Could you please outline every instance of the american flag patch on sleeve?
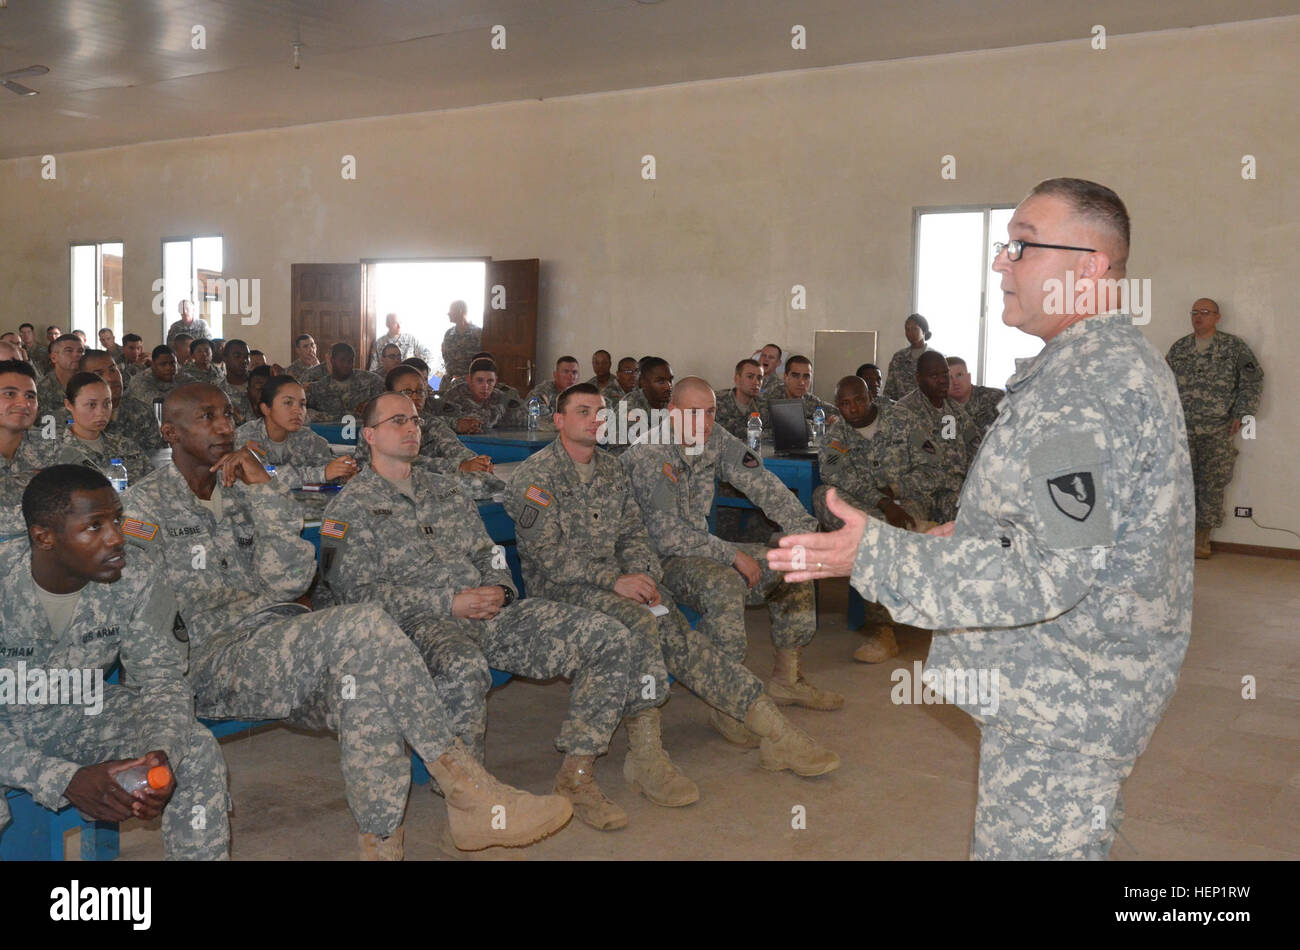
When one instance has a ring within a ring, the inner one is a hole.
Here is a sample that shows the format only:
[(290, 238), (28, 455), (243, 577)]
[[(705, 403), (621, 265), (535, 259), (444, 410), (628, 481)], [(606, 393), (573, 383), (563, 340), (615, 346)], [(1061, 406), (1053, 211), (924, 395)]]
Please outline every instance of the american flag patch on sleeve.
[(343, 539), (349, 528), (349, 523), (330, 519), (324, 519), (321, 528), (321, 536), (337, 539)]
[(121, 529), (123, 533), (136, 538), (148, 541), (154, 540), (158, 531), (157, 525), (128, 518), (123, 520)]
[(552, 495), (545, 490), (535, 485), (530, 485), (525, 494), (525, 499), (535, 503), (543, 507), (547, 507), (551, 503)]

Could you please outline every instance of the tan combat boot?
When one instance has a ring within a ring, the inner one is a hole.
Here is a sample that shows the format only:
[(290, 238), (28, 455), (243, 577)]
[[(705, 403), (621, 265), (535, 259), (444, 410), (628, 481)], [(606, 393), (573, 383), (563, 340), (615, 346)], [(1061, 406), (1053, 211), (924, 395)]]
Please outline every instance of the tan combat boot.
[(699, 790), (696, 784), (681, 772), (672, 762), (662, 745), (661, 730), (661, 716), (659, 708), (651, 708), (626, 718), (625, 723), (629, 744), (623, 770), (624, 778), (655, 804), (667, 807), (683, 807), (699, 800)]
[(825, 748), (785, 718), (769, 697), (762, 697), (746, 712), (745, 725), (761, 737), (760, 752), (760, 766), (771, 771), (790, 770), (801, 776), (814, 776), (827, 773), (839, 767), (840, 760), (837, 754)]
[(457, 739), (452, 747), (433, 763), (428, 763), (430, 773), (437, 781), (445, 796), (451, 836), (456, 847), (463, 851), (476, 851), (495, 846), (518, 847), (533, 843), (561, 829), (572, 816), (572, 807), (566, 799), (557, 795), (537, 796), (511, 787), (492, 777)]
[(598, 830), (615, 830), (627, 826), (628, 818), (626, 812), (603, 794), (594, 779), (594, 756), (582, 756), (566, 755), (555, 781), (554, 792), (571, 803), (573, 811), (582, 822)]
[(386, 837), (368, 833), (360, 833), (360, 861), (404, 861), (404, 829), (400, 825), (393, 833)]
[(1197, 528), (1195, 536), (1195, 557), (1198, 559), (1206, 559), (1210, 558), (1212, 553), (1210, 543), (1211, 528)]
[(862, 645), (857, 648), (852, 655), (854, 660), (865, 663), (881, 663), (899, 654), (899, 647), (892, 626), (881, 623), (873, 634), (868, 635)]
[(710, 723), (713, 727), (726, 741), (744, 748), (759, 748), (761, 738), (749, 730), (743, 722), (713, 708), (710, 713)]
[(844, 697), (836, 692), (815, 688), (805, 679), (800, 671), (800, 648), (776, 649), (773, 674), (767, 685), (767, 693), (778, 703), (784, 705), (793, 704), (816, 710), (838, 710), (844, 705)]

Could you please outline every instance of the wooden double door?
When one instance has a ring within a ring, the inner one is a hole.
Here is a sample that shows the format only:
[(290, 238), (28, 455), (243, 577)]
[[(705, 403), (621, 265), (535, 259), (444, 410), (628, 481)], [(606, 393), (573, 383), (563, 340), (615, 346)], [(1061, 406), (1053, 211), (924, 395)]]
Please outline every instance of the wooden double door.
[[(292, 360), (292, 341), (305, 332), (315, 337), (323, 359), (334, 342), (347, 342), (357, 351), (357, 367), (369, 366), (371, 346), (378, 335), (374, 304), (373, 281), (368, 278), (369, 265), (362, 263), (303, 263), (291, 265), (292, 311), (288, 352)], [(535, 372), (539, 301), (539, 259), (487, 262), (482, 348), (495, 357), (501, 380), (523, 392), (531, 388)], [(432, 369), (438, 370), (440, 340), (425, 341), (434, 356)]]

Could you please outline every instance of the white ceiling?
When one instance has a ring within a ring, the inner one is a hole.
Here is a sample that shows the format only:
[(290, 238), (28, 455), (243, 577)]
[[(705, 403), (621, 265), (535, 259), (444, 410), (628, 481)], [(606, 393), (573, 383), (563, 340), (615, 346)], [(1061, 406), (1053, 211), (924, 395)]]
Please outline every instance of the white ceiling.
[[(651, 4), (628, 0), (286, 0), (10, 0), (0, 11), (0, 73), (42, 63), (50, 74), (18, 80), (41, 94), (21, 98), (0, 88), (0, 159), (373, 115), (399, 114), (805, 68), (1077, 39), (1086, 43), (1095, 23), (1113, 35), (1300, 14), (1300, 0), (985, 0), (666, 0)], [(807, 27), (807, 51), (791, 49), (791, 26)], [(505, 25), (507, 50), (490, 49), (491, 27)], [(206, 50), (190, 48), (195, 24), (206, 29)], [(292, 69), (292, 45), (301, 38), (302, 69)]]

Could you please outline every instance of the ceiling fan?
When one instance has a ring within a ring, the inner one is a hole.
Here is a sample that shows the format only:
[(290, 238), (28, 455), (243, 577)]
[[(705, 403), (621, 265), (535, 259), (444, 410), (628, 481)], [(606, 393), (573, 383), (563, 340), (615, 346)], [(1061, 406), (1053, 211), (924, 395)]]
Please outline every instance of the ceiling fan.
[(39, 92), (13, 80), (19, 78), (43, 75), (49, 72), (49, 68), (43, 65), (34, 65), (28, 67), (3, 73), (0, 73), (0, 85), (14, 94), (21, 96), (36, 96)]

